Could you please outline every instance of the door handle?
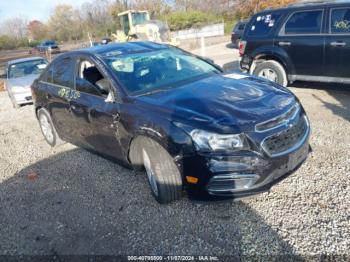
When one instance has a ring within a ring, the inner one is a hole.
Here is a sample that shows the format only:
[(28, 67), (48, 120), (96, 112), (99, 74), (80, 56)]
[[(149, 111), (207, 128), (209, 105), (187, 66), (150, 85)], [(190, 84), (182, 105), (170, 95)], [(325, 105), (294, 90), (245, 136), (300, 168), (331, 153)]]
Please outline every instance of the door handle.
[(281, 41), (283, 42), (279, 42), (277, 43), (281, 46), (291, 46), (291, 42), (287, 42)]
[(346, 46), (346, 43), (344, 42), (337, 41), (339, 42), (332, 42), (329, 44), (333, 47), (341, 47)]

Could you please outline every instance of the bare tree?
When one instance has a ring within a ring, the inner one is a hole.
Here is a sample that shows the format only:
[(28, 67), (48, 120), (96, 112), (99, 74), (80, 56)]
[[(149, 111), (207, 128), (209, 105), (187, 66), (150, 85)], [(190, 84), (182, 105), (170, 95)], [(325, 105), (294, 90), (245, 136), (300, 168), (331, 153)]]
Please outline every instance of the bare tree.
[(51, 37), (61, 41), (65, 41), (80, 38), (81, 31), (80, 30), (80, 21), (79, 14), (72, 6), (63, 4), (56, 6), (53, 13), (49, 19), (48, 24), (49, 33), (51, 34)]
[(132, 4), (131, 5), (132, 8), (142, 10), (148, 10), (153, 18), (167, 13), (170, 12), (171, 8), (169, 1), (161, 0), (134, 0)]
[(41, 40), (45, 38), (47, 34), (47, 27), (41, 21), (35, 20), (31, 20), (27, 26), (27, 35), (28, 39), (33, 40)]
[(80, 15), (84, 25), (84, 30), (91, 33), (95, 35), (102, 35), (100, 34), (108, 35), (109, 31), (115, 27), (111, 9), (111, 5), (110, 1), (106, 0), (99, 0), (101, 1), (89, 2), (85, 3), (81, 6), (80, 11)]
[(26, 37), (26, 33), (27, 29), (28, 19), (24, 17), (12, 17), (14, 18), (9, 18), (2, 22), (1, 30), (2, 34), (7, 35), (14, 38), (18, 39)]

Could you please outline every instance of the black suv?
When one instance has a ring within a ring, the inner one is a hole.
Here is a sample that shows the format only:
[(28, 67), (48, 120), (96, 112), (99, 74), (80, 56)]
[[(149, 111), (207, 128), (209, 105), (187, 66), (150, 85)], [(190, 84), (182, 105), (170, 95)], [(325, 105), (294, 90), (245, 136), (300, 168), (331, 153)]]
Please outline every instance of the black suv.
[(304, 110), (295, 96), (287, 89), (273, 82), (243, 74), (225, 74), (217, 66), (174, 47), (146, 42), (131, 42), (103, 45), (88, 49), (65, 53), (55, 59), (32, 85), (32, 91), (38, 120), (45, 139), (52, 146), (63, 140), (114, 159), (129, 167), (145, 169), (153, 195), (160, 203), (166, 203), (179, 198), (184, 187), (191, 191), (220, 196), (244, 197), (268, 190), (273, 185), (296, 170), (308, 156), (310, 125)]
[(241, 64), (241, 69), (255, 75), (267, 78), (284, 86), (296, 80), (307, 81), (350, 83), (350, 3), (343, 1), (323, 2), (296, 4), (280, 9), (263, 11), (254, 15), (250, 22), (246, 27), (240, 46)]

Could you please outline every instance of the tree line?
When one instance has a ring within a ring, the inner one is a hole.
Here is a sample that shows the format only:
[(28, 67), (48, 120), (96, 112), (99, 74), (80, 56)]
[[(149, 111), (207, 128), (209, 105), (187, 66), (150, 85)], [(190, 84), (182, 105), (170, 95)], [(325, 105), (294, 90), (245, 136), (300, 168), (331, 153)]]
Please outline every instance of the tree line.
[(294, 0), (187, 0), (90, 0), (83, 4), (78, 8), (65, 4), (60, 4), (56, 5), (47, 21), (40, 21), (36, 20), (28, 21), (28, 19), (21, 17), (15, 17), (4, 20), (0, 26), (0, 49), (8, 49), (31, 45), (36, 45), (38, 41), (45, 39), (52, 39), (60, 42), (69, 41), (75, 41), (87, 39), (88, 35), (98, 38), (109, 35), (117, 30), (120, 26), (118, 17), (118, 13), (129, 9), (142, 10), (148, 10), (152, 18), (164, 21), (168, 24), (171, 30), (176, 30), (189, 28), (217, 22), (225, 22), (227, 31), (231, 30), (234, 23), (241, 19), (247, 18), (256, 12), (268, 8), (282, 6), (296, 1)]

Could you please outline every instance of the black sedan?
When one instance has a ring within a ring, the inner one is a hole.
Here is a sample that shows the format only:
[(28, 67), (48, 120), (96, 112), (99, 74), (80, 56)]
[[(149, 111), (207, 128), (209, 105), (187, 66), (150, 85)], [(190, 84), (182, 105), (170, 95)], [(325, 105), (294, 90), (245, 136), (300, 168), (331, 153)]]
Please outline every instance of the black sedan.
[(180, 198), (184, 189), (191, 192), (217, 196), (240, 198), (269, 190), (271, 186), (296, 170), (306, 160), (309, 150), (309, 138), (310, 128), (308, 119), (303, 108), (296, 97), (285, 88), (263, 79), (241, 74), (224, 74), (218, 66), (198, 57), (174, 47), (147, 42), (132, 42), (106, 45), (62, 54), (52, 62), (32, 86), (37, 118), (46, 141), (53, 146), (63, 141), (69, 142), (117, 161), (125, 166), (146, 171), (152, 193), (160, 203), (167, 203)]

